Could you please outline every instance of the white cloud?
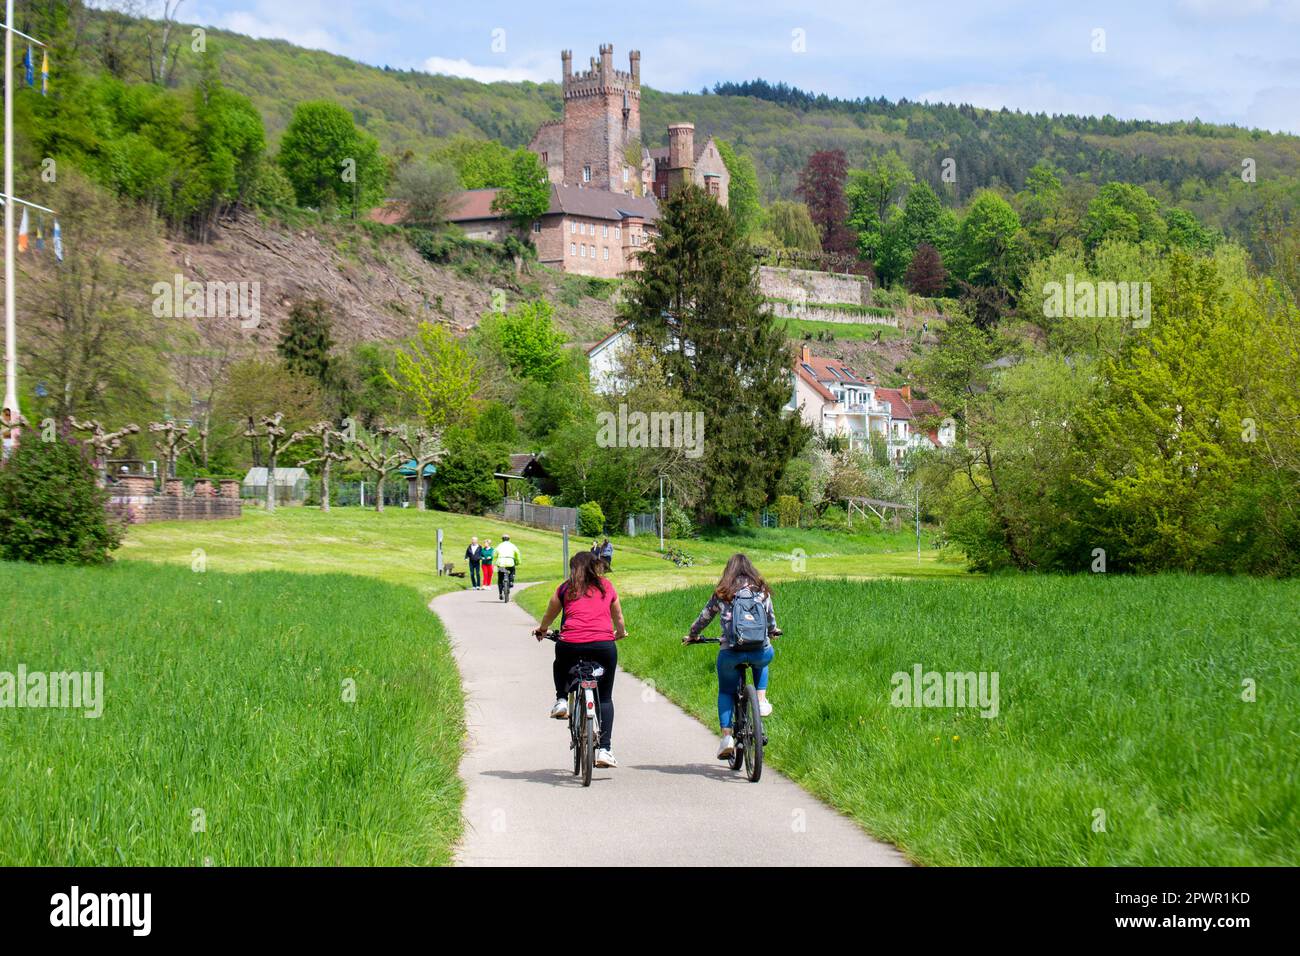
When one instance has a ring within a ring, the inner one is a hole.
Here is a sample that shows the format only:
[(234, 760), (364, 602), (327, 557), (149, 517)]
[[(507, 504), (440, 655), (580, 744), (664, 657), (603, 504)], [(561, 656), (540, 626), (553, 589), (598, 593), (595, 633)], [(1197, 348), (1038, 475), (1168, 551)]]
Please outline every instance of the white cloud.
[(520, 61), (505, 65), (489, 65), (475, 64), (464, 58), (454, 59), (436, 56), (425, 59), (421, 67), (425, 72), (461, 77), (487, 83), (503, 81), (516, 82), (527, 80), (541, 82), (557, 78), (559, 70), (557, 65), (545, 66), (535, 61)]

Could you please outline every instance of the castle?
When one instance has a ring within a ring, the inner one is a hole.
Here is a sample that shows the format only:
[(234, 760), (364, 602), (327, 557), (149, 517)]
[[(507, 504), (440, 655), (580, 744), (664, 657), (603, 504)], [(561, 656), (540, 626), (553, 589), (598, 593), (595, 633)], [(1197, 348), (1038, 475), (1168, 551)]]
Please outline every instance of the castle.
[[(531, 226), (540, 261), (566, 272), (610, 278), (636, 267), (636, 253), (654, 236), (658, 209), (656, 199), (666, 198), (678, 183), (695, 183), (726, 206), (730, 177), (715, 140), (711, 136), (697, 144), (692, 122), (672, 123), (668, 128), (668, 147), (650, 149), (643, 143), (640, 110), (640, 52), (630, 51), (628, 71), (615, 69), (612, 44), (602, 44), (586, 71), (573, 72), (572, 51), (562, 51), (563, 119), (541, 125), (528, 145), (546, 170), (553, 191), (549, 210)], [(450, 219), (472, 237), (501, 240), (510, 228), (501, 215), (490, 209), (497, 190), (470, 190), (461, 196)]]

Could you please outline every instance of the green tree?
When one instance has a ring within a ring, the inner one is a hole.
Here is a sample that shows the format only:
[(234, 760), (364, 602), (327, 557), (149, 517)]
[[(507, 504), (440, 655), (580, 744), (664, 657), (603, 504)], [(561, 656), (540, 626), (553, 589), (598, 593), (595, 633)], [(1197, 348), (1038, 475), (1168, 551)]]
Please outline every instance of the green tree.
[(331, 388), (334, 380), (331, 363), (333, 321), (328, 305), (322, 299), (297, 300), (292, 304), (276, 350), (287, 369), (316, 381), (323, 390)]
[(706, 410), (701, 513), (711, 518), (751, 511), (769, 501), (786, 464), (806, 442), (809, 433), (797, 417), (783, 413), (789, 399), (792, 356), (782, 328), (765, 308), (753, 259), (748, 254), (732, 218), (700, 188), (692, 186), (677, 192), (662, 204), (657, 239), (642, 258), (642, 267), (627, 283), (625, 316), (631, 321), (636, 339), (660, 349), (667, 380), (694, 407)]
[(555, 326), (553, 308), (545, 299), (522, 302), (507, 312), (489, 312), (484, 315), (474, 333), (475, 345), (496, 355), (517, 380), (553, 384), (560, 375), (565, 365), (564, 335)]
[(432, 160), (436, 163), (447, 163), (456, 170), (461, 181), (466, 189), (500, 188), (506, 186), (509, 180), (512, 162), (512, 151), (498, 141), (457, 137), (433, 153)]
[(769, 206), (766, 216), (766, 228), (782, 248), (814, 252), (821, 252), (821, 243), (817, 228), (804, 204), (786, 201), (776, 201)]
[(1167, 229), (1158, 200), (1151, 196), (1140, 186), (1119, 182), (1105, 184), (1089, 205), (1082, 225), (1084, 242), (1089, 251), (1107, 240), (1121, 240), (1133, 243), (1151, 242), (1161, 244), (1165, 241)]
[(758, 228), (762, 212), (757, 176), (753, 161), (748, 154), (739, 153), (729, 142), (717, 140), (718, 148), (730, 177), (728, 189), (728, 209), (736, 220), (738, 229), (743, 236), (748, 236)]
[(900, 211), (891, 218), (884, 232), (879, 255), (875, 260), (876, 272), (882, 287), (902, 278), (919, 246), (927, 244), (938, 249), (950, 249), (956, 230), (955, 218), (950, 211), (944, 209), (937, 195), (929, 185), (923, 182), (914, 186), (909, 192)]
[(357, 128), (351, 112), (331, 101), (312, 101), (298, 104), (282, 138), (278, 160), (294, 189), (299, 206), (325, 209), (338, 208), (357, 216), (361, 210), (372, 208), (383, 198), (387, 183), (387, 170), (380, 156), (378, 143), (373, 136)]
[(551, 189), (546, 169), (542, 166), (538, 155), (521, 146), (511, 156), (506, 180), (493, 202), (493, 209), (505, 213), (519, 232), (526, 232), (534, 221), (541, 217), (549, 209)]
[(478, 369), (472, 357), (460, 342), (443, 326), (421, 322), (415, 337), (394, 354), (395, 371), (382, 370), (389, 383), (406, 397), (424, 424), (435, 430), (462, 424), (468, 419), (473, 396), (478, 384)]
[(394, 197), (403, 207), (403, 223), (437, 229), (445, 224), (454, 200), (461, 190), (459, 178), (454, 168), (446, 163), (433, 163), (413, 162), (399, 168), (394, 181)]
[(1018, 288), (1020, 275), (1027, 262), (1027, 249), (1017, 214), (1007, 201), (991, 190), (983, 190), (978, 193), (961, 221), (956, 237), (950, 268), (956, 276), (973, 285), (996, 287), (1009, 291)]

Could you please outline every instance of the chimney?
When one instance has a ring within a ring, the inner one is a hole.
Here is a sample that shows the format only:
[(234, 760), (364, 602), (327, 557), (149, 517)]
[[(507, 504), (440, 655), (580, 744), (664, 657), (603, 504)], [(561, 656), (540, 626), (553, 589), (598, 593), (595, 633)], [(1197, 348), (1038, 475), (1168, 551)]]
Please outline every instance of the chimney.
[(807, 344), (801, 344), (801, 355), (800, 360), (805, 363), (811, 362), (811, 354)]
[(572, 76), (572, 50), (562, 50), (561, 53), (563, 72), (563, 78), (566, 82), (570, 80)]
[(911, 390), (910, 384), (905, 384), (900, 389), (900, 391), (904, 400), (909, 403), (912, 401)]

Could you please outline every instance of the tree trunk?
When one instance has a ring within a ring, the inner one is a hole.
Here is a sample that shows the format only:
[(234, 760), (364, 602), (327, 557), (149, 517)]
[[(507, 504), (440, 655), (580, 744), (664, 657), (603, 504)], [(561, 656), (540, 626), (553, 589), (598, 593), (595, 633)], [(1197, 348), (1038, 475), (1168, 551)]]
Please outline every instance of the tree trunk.
[(417, 511), (424, 511), (426, 494), (425, 479), (423, 474), (424, 464), (421, 460), (416, 460), (416, 478), (415, 487), (417, 500), (416, 507)]
[(269, 457), (268, 480), (266, 502), (266, 511), (269, 513), (274, 513), (276, 506), (275, 475), (277, 457), (279, 456), (273, 451)]
[(328, 513), (330, 510), (330, 498), (329, 483), (330, 463), (328, 458), (322, 467), (322, 492), (321, 511)]
[(381, 513), (384, 509), (384, 487), (386, 475), (382, 473), (378, 473), (378, 479), (376, 485), (376, 511)]

